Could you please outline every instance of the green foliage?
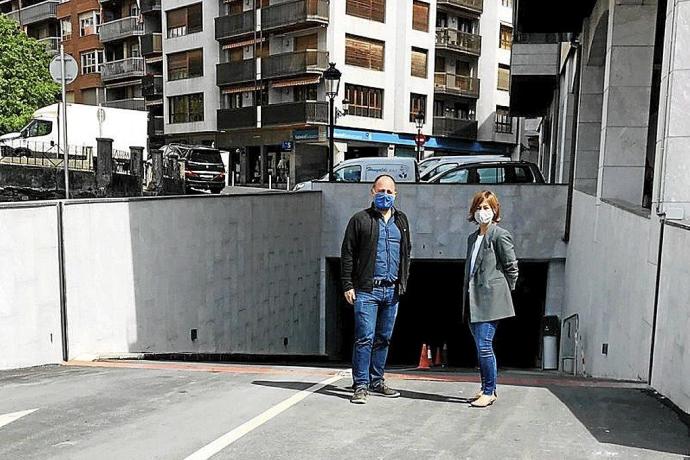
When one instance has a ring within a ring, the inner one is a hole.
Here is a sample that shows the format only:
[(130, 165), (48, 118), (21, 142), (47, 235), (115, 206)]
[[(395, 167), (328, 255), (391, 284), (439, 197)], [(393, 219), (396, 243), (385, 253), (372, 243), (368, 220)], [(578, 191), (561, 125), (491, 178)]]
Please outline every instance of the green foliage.
[(60, 89), (59, 85), (53, 82), (50, 76), (48, 68), (50, 59), (43, 44), (25, 35), (20, 29), (16, 22), (0, 14), (0, 134), (17, 131), (25, 125), (31, 117), (32, 113), (38, 108), (55, 103)]

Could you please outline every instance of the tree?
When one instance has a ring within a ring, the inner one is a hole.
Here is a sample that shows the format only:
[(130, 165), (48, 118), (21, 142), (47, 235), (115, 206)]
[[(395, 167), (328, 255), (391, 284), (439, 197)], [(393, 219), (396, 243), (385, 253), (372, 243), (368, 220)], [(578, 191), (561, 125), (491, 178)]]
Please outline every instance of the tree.
[(36, 109), (56, 102), (60, 87), (52, 81), (49, 71), (50, 58), (47, 53), (44, 45), (22, 32), (15, 21), (0, 14), (0, 134), (17, 131), (27, 123)]

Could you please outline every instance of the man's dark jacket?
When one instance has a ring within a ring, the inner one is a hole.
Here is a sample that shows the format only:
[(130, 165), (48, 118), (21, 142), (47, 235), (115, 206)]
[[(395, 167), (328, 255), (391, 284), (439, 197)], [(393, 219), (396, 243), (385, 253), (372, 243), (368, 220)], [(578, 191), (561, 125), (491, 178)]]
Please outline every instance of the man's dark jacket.
[[(357, 212), (349, 221), (342, 244), (341, 253), (341, 279), (344, 292), (353, 289), (369, 292), (373, 291), (373, 282), (379, 233), (379, 220), (383, 216), (373, 207)], [(398, 278), (398, 294), (405, 294), (410, 265), (411, 242), (408, 219), (406, 215), (393, 207), (394, 224), (399, 228), (401, 236), (399, 269)]]

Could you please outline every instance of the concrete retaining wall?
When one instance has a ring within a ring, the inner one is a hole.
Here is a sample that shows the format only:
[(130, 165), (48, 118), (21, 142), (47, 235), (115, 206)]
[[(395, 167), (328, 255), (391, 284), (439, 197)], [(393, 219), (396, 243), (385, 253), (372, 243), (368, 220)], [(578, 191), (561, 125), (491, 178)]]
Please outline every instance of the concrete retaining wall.
[(59, 362), (62, 358), (62, 340), (60, 320), (60, 292), (58, 264), (57, 203), (26, 206), (0, 207), (0, 265), (4, 269), (0, 286), (0, 369), (24, 367)]

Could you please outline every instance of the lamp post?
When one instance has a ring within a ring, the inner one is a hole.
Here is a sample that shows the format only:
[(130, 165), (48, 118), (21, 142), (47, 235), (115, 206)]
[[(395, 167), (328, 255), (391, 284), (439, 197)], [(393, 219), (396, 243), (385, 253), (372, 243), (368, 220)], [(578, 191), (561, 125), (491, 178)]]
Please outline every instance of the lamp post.
[(335, 115), (334, 100), (339, 91), (340, 81), (342, 74), (339, 70), (335, 68), (335, 63), (330, 63), (328, 68), (323, 74), (326, 85), (326, 94), (329, 99), (329, 141), (328, 164), (328, 176), (329, 182), (334, 180), (333, 170), (334, 154), (334, 133)]
[(424, 125), (425, 117), (424, 113), (420, 109), (414, 117), (415, 124), (418, 131), (416, 139), (417, 153), (416, 151), (417, 161), (421, 161), (421, 147), (423, 144), (423, 139), (421, 131)]

